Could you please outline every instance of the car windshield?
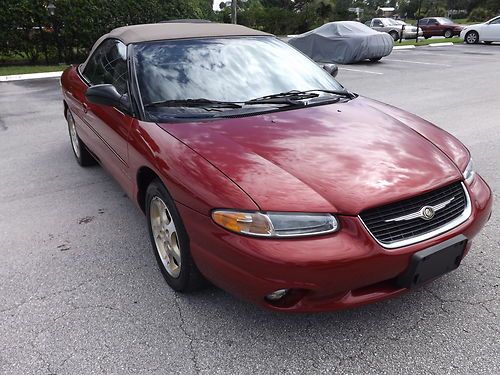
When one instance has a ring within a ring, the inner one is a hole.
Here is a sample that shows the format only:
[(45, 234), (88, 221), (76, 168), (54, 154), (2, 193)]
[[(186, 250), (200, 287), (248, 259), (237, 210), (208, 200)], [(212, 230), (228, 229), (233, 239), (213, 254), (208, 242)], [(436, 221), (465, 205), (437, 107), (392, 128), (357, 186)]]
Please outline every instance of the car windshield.
[[(346, 91), (343, 87), (328, 73), (305, 56), (287, 44), (273, 37), (237, 37), (233, 38), (207, 38), (150, 42), (134, 45), (134, 53), (138, 83), (143, 104), (147, 111), (162, 112), (176, 111), (173, 105), (156, 107), (152, 104), (166, 102), (193, 102), (203, 98), (204, 102), (244, 102), (257, 98), (279, 93), (284, 93), (294, 90), (302, 91), (313, 90)], [(200, 112), (200, 108), (184, 108), (183, 111)], [(225, 111), (234, 109), (225, 107)]]
[(438, 21), (442, 24), (452, 24), (455, 23), (451, 20), (447, 18), (437, 18)]
[(385, 21), (387, 25), (392, 26), (396, 26), (401, 25), (398, 22), (393, 19), (387, 18)]

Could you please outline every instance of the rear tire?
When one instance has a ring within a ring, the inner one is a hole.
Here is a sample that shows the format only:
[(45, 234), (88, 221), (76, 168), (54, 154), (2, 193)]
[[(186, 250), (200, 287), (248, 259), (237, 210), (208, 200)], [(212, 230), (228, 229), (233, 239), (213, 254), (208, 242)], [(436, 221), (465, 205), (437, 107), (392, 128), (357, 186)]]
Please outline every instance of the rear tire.
[(399, 34), (395, 31), (390, 31), (389, 34), (393, 39), (394, 41), (398, 41), (399, 37)]
[(161, 272), (165, 280), (171, 288), (178, 292), (189, 292), (197, 290), (204, 286), (206, 282), (191, 257), (189, 239), (181, 218), (177, 210), (174, 202), (164, 185), (156, 178), (148, 187), (146, 193), (146, 214), (150, 238), (154, 254)]
[(370, 58), (369, 60), (370, 62), (375, 63), (381, 60), (382, 57), (377, 57), (375, 58)]
[(473, 31), (469, 31), (465, 36), (465, 42), (468, 44), (477, 44), (479, 41), (479, 35), (476, 31), (472, 30)]
[(73, 152), (77, 161), (80, 166), (85, 167), (95, 165), (96, 161), (90, 153), (84, 143), (80, 138), (77, 133), (77, 131), (73, 116), (69, 108), (66, 112), (66, 118), (68, 125), (68, 129)]
[(446, 31), (445, 29), (444, 36), (446, 38), (452, 38), (453, 36), (453, 31), (451, 29), (447, 29)]

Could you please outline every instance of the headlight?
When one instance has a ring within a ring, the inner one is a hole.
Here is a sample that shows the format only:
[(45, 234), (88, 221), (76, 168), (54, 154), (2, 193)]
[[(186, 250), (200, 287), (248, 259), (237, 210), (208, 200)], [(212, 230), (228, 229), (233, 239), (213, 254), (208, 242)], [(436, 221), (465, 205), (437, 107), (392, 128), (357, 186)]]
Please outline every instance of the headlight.
[(339, 226), (337, 219), (332, 214), (300, 213), (256, 212), (247, 212), (228, 210), (216, 210), (212, 212), (212, 219), (219, 225), (226, 229), (236, 233), (262, 237), (288, 237), (307, 236), (330, 233), (338, 230)]
[(474, 165), (472, 160), (471, 158), (463, 173), (463, 177), (464, 177), (466, 183), (470, 184), (474, 178), (475, 174), (475, 170)]

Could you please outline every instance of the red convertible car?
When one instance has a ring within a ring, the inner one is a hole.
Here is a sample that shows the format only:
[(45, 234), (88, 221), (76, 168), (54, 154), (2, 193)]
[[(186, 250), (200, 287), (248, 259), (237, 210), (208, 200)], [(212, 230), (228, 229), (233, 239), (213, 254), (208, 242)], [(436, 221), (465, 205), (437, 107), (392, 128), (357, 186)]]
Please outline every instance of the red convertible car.
[(62, 77), (64, 108), (73, 150), (79, 165), (86, 166), (98, 162), (112, 175), (145, 214), (154, 253), (167, 283), (176, 291), (192, 291), (206, 280), (242, 298), (278, 311), (321, 311), (351, 307), (391, 297), (427, 282), (458, 267), (478, 233), (489, 218), (493, 199), (489, 187), (474, 169), (469, 152), (456, 138), (421, 118), (385, 104), (350, 93), (326, 71), (298, 51), (270, 34), (235, 25), (207, 23), (161, 23), (121, 27), (98, 39), (85, 63), (67, 68)]

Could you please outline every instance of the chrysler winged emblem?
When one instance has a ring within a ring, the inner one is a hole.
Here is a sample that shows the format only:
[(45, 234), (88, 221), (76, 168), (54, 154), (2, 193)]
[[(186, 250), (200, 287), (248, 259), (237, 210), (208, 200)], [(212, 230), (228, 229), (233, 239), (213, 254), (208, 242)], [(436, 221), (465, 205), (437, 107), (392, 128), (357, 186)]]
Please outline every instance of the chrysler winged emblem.
[(444, 208), (451, 202), (456, 198), (453, 197), (438, 204), (432, 206), (430, 205), (423, 206), (421, 209), (415, 212), (402, 216), (386, 220), (384, 222), (392, 222), (405, 221), (420, 218), (424, 220), (431, 220), (435, 216), (436, 212)]

